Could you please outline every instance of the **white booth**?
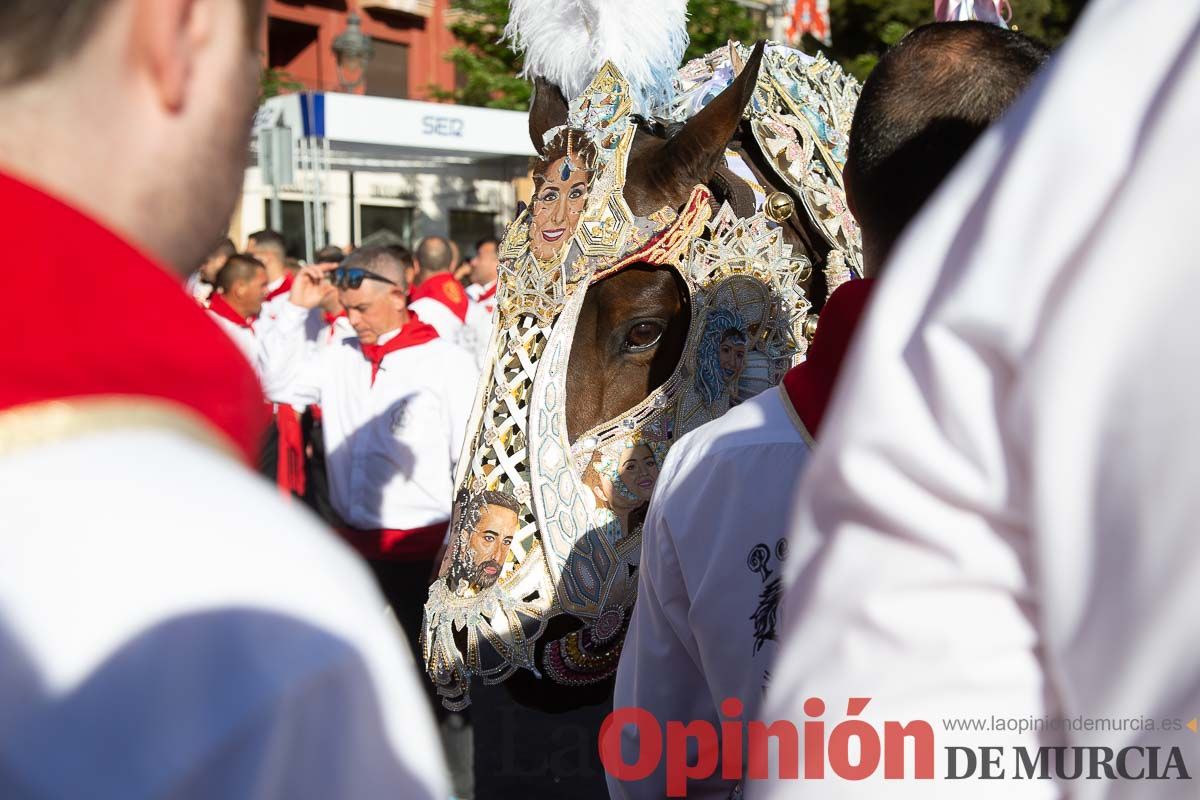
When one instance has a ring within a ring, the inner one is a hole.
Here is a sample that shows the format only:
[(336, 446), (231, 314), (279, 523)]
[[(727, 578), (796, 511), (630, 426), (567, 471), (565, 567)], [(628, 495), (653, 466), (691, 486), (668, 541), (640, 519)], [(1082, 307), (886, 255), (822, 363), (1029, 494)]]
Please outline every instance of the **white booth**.
[[(527, 113), (337, 93), (304, 93), (270, 98), (260, 109), (254, 126), (257, 133), (280, 127), (274, 139), (285, 144), (271, 147), (263, 136), (255, 137), (252, 166), (246, 172), (241, 210), (234, 226), (243, 243), (247, 233), (271, 226), (271, 200), (278, 191), (280, 224), (291, 254), (302, 259), (324, 244), (357, 245), (380, 231), (389, 231), (411, 247), (422, 235), (439, 234), (453, 238), (468, 255), (479, 238), (500, 233), (517, 212), (516, 182), (524, 183), (533, 149), (529, 139)], [(272, 153), (279, 153), (280, 166), (271, 166)], [(271, 185), (274, 174), (279, 189)]]

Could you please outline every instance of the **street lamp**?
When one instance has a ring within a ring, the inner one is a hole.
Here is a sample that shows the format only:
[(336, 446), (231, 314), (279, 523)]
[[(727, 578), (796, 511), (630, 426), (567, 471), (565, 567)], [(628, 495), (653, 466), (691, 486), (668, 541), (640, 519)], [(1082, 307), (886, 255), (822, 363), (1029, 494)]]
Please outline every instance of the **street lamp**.
[(374, 53), (373, 40), (361, 31), (361, 20), (358, 14), (352, 11), (348, 17), (346, 30), (334, 39), (332, 47), (336, 60), (339, 83), (343, 91), (351, 91), (362, 85), (366, 69)]

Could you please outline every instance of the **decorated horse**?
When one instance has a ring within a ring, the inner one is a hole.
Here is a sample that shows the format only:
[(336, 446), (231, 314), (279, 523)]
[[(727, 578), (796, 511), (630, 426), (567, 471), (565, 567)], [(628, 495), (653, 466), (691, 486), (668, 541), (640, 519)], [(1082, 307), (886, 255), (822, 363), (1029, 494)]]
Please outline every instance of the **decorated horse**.
[(503, 237), (495, 325), (458, 472), (449, 550), (427, 600), (422, 648), (428, 672), (447, 708), (466, 707), (472, 682), (507, 683), (525, 704), (568, 707), (574, 697), (603, 697), (610, 687), (636, 593), (642, 522), (664, 456), (676, 439), (779, 381), (803, 356), (819, 309), (829, 290), (861, 273), (861, 237), (846, 204), (841, 174), (859, 85), (831, 62), (774, 44), (730, 45), (677, 69), (686, 38), (684, 2), (647, 3), (514, 0), (509, 34), (536, 83), (528, 127), (539, 157), (533, 170), (534, 195)]

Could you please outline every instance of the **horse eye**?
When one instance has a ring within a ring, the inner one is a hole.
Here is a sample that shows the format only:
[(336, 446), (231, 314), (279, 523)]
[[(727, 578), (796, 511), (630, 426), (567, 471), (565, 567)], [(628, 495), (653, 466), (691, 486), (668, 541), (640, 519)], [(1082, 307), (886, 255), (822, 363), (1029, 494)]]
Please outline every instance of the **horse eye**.
[(654, 321), (645, 321), (634, 324), (627, 334), (623, 347), (626, 352), (642, 352), (648, 350), (658, 343), (665, 329), (662, 323)]

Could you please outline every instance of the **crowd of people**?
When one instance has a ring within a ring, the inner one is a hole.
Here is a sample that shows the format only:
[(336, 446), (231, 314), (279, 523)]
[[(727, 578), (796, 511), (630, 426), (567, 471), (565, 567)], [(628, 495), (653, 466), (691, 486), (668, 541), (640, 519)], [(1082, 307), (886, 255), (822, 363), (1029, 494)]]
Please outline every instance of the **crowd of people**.
[[(290, 498), (304, 502), (364, 557), (416, 657), (426, 592), (444, 551), (454, 492), (452, 482), (491, 329), (498, 274), (497, 238), (482, 238), (464, 263), (452, 241), (440, 236), (425, 236), (412, 251), (399, 245), (363, 247), (346, 252), (334, 245), (317, 251), (312, 266), (289, 260), (282, 234), (268, 229), (250, 234), (243, 253), (226, 238), (185, 284), (195, 299), (235, 343), (257, 373), (273, 421), (263, 445), (258, 468)], [(459, 795), (470, 785), (470, 740), (465, 718), (445, 713), (429, 694), (432, 709), (437, 713)]]
[[(0, 287), (15, 298), (16, 343), (0, 350), (0, 750), (0, 797), (449, 797), (459, 751), (443, 731), (415, 650), (427, 589), (446, 547), (457, 465), (492, 331), (499, 242), (484, 238), (466, 260), (440, 235), (406, 247), (323, 248), (309, 265), (291, 262), (279, 231), (211, 247), (231, 209), (238, 178), (245, 137), (228, 134), (253, 111), (259, 0), (209, 4), (121, 2), (16, 0), (0, 10), (0, 106), (17, 110), (0, 132), (0, 198), (18, 238)], [(1057, 58), (1023, 34), (978, 22), (920, 27), (887, 52), (863, 88), (850, 137), (844, 184), (862, 231), (867, 278), (846, 282), (827, 299), (809, 354), (776, 391), (762, 392), (680, 439), (646, 477), (637, 506), (643, 541), (637, 596), (616, 678), (614, 707), (640, 707), (657, 721), (809, 720), (851, 697), (864, 724), (993, 714), (1166, 718), (1198, 711), (1196, 436), (1192, 249), (1200, 5), (1150, 0), (1154, 21), (1118, 15), (1118, 0), (1098, 0), (1074, 45)], [(1189, 798), (1188, 781), (1098, 781), (1074, 793), (1053, 782), (884, 781), (808, 783), (819, 797)], [(682, 761), (713, 768), (689, 782), (691, 797), (788, 797), (801, 791), (786, 775), (743, 786), (696, 737)], [(666, 796), (669, 762), (640, 774), (607, 776), (612, 798)], [(1151, 728), (1077, 735), (1072, 743), (1147, 749), (1166, 740)], [(1158, 45), (1131, 71), (1114, 54), (1153, 24)], [(644, 726), (618, 730), (620, 761), (642, 762)], [(512, 517), (515, 500), (486, 492), (480, 515)], [(508, 541), (477, 543), (494, 581)], [(1034, 747), (1065, 738), (1025, 730), (1003, 741)], [(976, 745), (966, 734), (940, 731), (942, 744)]]

